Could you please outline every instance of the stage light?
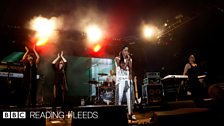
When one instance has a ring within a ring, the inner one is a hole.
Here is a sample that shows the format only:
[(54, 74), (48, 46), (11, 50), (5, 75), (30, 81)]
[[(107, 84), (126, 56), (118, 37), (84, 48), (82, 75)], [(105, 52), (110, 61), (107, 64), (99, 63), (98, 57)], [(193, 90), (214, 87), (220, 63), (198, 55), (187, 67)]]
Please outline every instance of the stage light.
[(46, 18), (40, 17), (36, 17), (38, 18), (35, 18), (33, 22), (32, 29), (36, 31), (37, 32), (39, 36), (50, 36), (53, 32), (55, 29), (56, 28), (55, 23), (53, 20), (50, 20)]
[(97, 44), (93, 47), (93, 51), (96, 53), (100, 51), (102, 47), (100, 44)]
[(50, 36), (56, 28), (56, 24), (55, 24), (54, 20), (50, 20), (46, 18), (40, 17), (38, 17), (34, 19), (32, 23), (32, 26), (31, 26), (33, 30), (35, 30), (37, 32), (37, 36), (43, 37), (44, 36)]
[(142, 38), (146, 40), (146, 41), (150, 41), (158, 39), (158, 36), (160, 36), (161, 32), (157, 27), (152, 25), (144, 24), (141, 28), (142, 34)]
[(56, 29), (56, 20), (53, 18), (49, 19), (39, 16), (34, 18), (30, 21), (30, 25), (31, 29), (35, 31), (34, 37), (31, 39), (34, 39), (37, 46), (42, 46), (46, 44), (51, 36), (53, 36), (53, 34)]
[(104, 43), (98, 43), (96, 44), (95, 44), (90, 47), (89, 48), (89, 54), (94, 57), (100, 57), (104, 55), (105, 53), (104, 48), (105, 48), (102, 44)]
[(100, 41), (101, 38), (102, 40), (102, 31), (99, 27), (95, 25), (90, 25), (92, 26), (88, 26), (86, 29), (87, 38), (89, 42), (96, 42)]
[(144, 37), (147, 38), (151, 38), (153, 36), (154, 32), (153, 28), (151, 27), (145, 26), (143, 30)]
[(48, 40), (48, 38), (38, 38), (37, 43), (36, 41), (36, 46), (42, 46), (46, 44), (47, 44)]

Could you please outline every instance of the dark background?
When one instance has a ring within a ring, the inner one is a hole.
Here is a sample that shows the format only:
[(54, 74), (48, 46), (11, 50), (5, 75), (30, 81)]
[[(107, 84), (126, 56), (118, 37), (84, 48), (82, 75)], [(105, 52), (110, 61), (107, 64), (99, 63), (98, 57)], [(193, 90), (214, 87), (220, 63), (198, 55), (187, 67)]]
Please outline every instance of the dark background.
[[(26, 23), (35, 16), (41, 15), (46, 17), (59, 16), (63, 15), (65, 17), (75, 24), (77, 20), (93, 8), (101, 14), (105, 15), (108, 22), (108, 39), (105, 50), (105, 55), (100, 56), (96, 55), (89, 55), (88, 50), (82, 42), (81, 29), (71, 29), (61, 31), (61, 41), (65, 42), (65, 44), (58, 44), (57, 48), (65, 50), (65, 55), (70, 56), (97, 57), (106, 58), (113, 58), (117, 55), (123, 45), (128, 45), (133, 58), (133, 73), (138, 76), (141, 85), (145, 72), (160, 72), (162, 77), (171, 74), (182, 74), (184, 66), (187, 61), (189, 54), (195, 54), (197, 63), (202, 67), (202, 74), (207, 74), (207, 83), (210, 84), (224, 81), (223, 52), (223, 46), (224, 39), (223, 35), (224, 31), (224, 3), (220, 0), (213, 1), (211, 0), (200, 0), (192, 1), (186, 0), (182, 1), (174, 0), (170, 1), (166, 0), (123, 0), (42, 0), (35, 0), (31, 1), (27, 0), (9, 0), (0, 2), (0, 30), (0, 45), (1, 43), (0, 58), (2, 59), (14, 51), (23, 52), (29, 38), (28, 36), (31, 31), (25, 28)], [(156, 25), (162, 27), (165, 22), (169, 24), (174, 24), (178, 15), (183, 15), (183, 17), (191, 18), (193, 19), (176, 28), (153, 43), (149, 43), (142, 40), (138, 37), (139, 35), (138, 28), (142, 21), (148, 22), (152, 22)], [(101, 20), (100, 16), (96, 17), (96, 19)], [(68, 22), (67, 27), (72, 24)], [(74, 17), (78, 14), (80, 17)], [(71, 45), (76, 45), (71, 47)]]

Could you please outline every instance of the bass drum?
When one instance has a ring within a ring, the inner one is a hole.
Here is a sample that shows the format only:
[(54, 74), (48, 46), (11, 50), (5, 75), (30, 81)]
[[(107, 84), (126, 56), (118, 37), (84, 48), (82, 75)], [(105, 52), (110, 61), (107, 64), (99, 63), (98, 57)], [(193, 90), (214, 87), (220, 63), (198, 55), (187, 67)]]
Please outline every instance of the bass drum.
[(114, 89), (110, 87), (103, 87), (102, 89), (101, 87), (100, 97), (103, 104), (108, 104), (106, 105), (114, 104), (115, 94)]

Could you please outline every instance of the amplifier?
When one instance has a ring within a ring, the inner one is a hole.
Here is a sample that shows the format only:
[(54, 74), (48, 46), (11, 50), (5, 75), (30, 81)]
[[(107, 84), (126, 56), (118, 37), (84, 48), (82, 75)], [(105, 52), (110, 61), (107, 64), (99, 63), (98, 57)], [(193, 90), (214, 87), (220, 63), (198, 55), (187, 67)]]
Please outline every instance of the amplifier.
[(150, 105), (160, 104), (162, 101), (164, 93), (163, 90), (163, 85), (160, 83), (156, 83), (152, 84), (146, 84), (142, 85), (142, 97), (143, 103)]
[(159, 78), (144, 78), (143, 80), (143, 84), (156, 84), (161, 83), (161, 79)]
[(160, 78), (160, 72), (146, 72), (145, 74), (145, 78)]

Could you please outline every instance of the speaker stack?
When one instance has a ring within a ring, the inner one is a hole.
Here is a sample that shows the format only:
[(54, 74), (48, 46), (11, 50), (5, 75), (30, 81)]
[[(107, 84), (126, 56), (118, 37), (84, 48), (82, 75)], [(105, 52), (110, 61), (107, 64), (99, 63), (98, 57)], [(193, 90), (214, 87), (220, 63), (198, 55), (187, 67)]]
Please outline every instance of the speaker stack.
[(161, 82), (160, 73), (158, 72), (148, 72), (145, 74), (145, 78), (143, 80), (142, 91), (142, 95), (143, 103), (146, 105), (160, 105), (162, 103), (163, 95), (163, 86)]

